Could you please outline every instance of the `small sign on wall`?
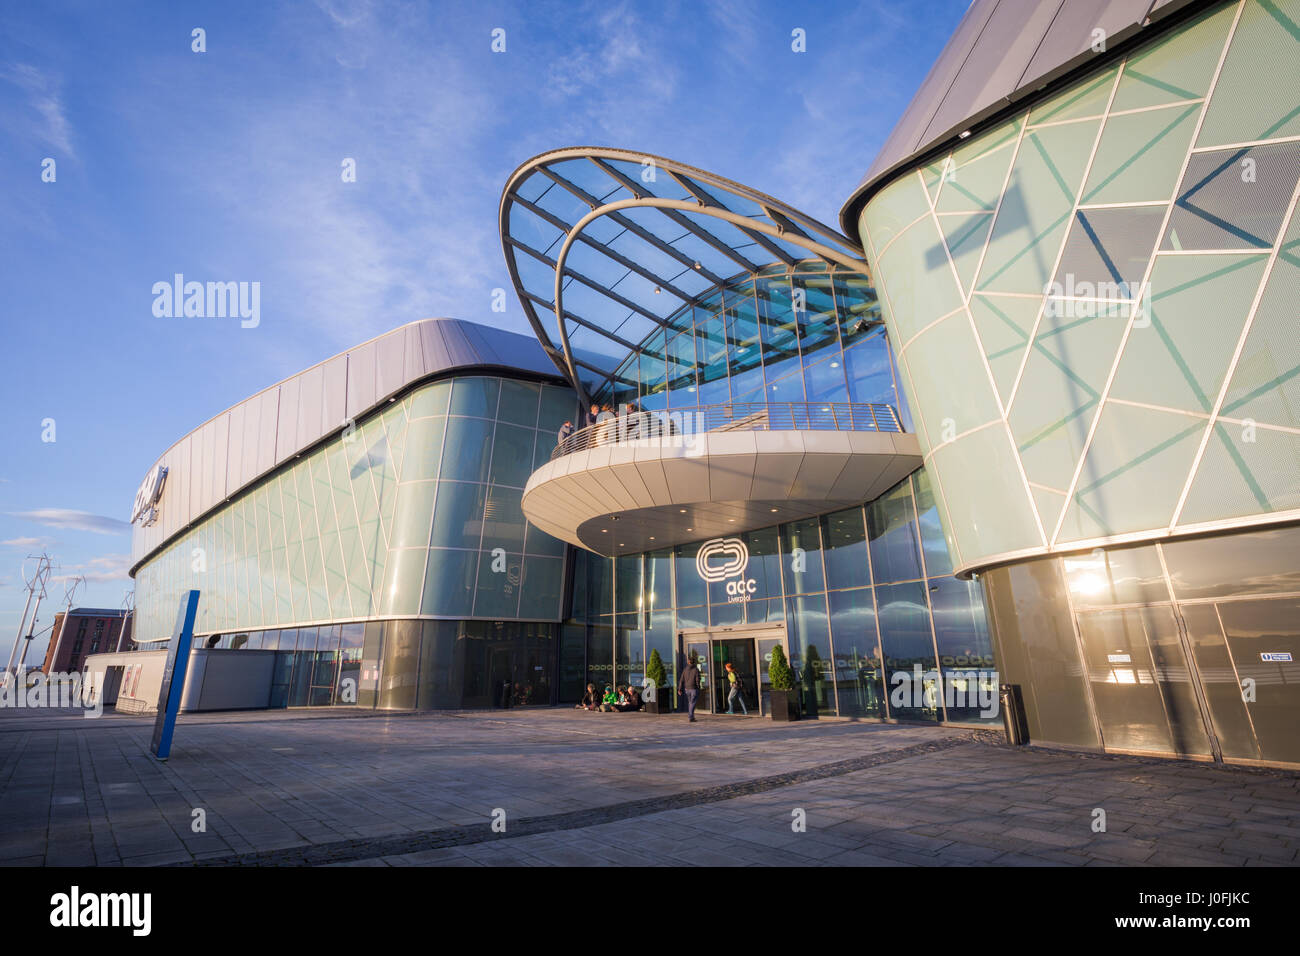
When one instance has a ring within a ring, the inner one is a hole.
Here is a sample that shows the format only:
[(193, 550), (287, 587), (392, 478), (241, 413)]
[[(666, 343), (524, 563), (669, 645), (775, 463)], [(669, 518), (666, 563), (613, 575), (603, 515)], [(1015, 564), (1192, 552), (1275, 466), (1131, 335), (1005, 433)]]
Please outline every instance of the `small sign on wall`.
[(1260, 656), (1262, 661), (1267, 662), (1292, 662), (1292, 654), (1289, 652), (1261, 652)]

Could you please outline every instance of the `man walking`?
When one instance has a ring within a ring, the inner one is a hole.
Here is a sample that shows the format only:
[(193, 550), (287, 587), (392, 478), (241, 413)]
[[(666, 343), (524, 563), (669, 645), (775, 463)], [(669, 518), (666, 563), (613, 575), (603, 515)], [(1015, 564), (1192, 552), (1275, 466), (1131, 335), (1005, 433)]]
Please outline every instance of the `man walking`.
[(685, 668), (683, 669), (679, 683), (679, 691), (685, 695), (688, 708), (689, 722), (696, 722), (695, 711), (700, 685), (700, 673), (695, 655), (691, 655)]

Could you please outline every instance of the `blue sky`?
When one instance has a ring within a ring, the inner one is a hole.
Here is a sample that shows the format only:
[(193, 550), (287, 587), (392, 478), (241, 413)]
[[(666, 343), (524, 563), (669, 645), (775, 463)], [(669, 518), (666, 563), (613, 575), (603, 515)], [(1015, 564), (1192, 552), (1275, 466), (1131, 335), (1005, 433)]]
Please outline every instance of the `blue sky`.
[[(78, 605), (119, 607), (128, 588), (129, 510), (136, 488), (157, 456), (188, 430), (271, 383), (388, 329), (436, 314), (501, 324), (491, 309), (492, 289), (510, 287), (496, 229), (500, 189), (517, 165), (545, 150), (570, 145), (610, 145), (672, 157), (765, 191), (831, 224), (965, 11), (967, 0), (879, 0), (857, 3), (595, 3), (158, 2), (6, 4), (0, 14), (0, 240), (4, 248), (0, 401), (0, 667), (7, 658), (24, 600), (19, 568), (28, 552), (46, 548), (67, 573), (87, 576)], [(238, 319), (154, 317), (152, 286), (179, 273), (196, 280), (261, 282), (261, 324), (242, 329)], [(41, 612), (38, 632), (51, 622), (64, 588), (55, 583)], [(511, 292), (506, 326), (529, 331)], [(791, 52), (793, 29), (806, 30), (807, 53)], [(357, 182), (341, 182), (343, 159), (356, 160)], [(190, 50), (195, 27), (206, 31), (206, 53)], [(506, 52), (489, 49), (495, 28), (505, 29)], [(42, 183), (42, 161), (54, 158), (56, 180)], [(48, 642), (41, 638), (27, 656), (38, 661)]]

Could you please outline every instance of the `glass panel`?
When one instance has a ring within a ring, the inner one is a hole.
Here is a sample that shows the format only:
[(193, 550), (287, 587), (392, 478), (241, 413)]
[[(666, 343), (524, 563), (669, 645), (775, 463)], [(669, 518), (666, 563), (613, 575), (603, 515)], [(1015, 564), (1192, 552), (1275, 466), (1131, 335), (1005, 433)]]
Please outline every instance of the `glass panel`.
[(880, 635), (889, 690), (890, 714), (895, 717), (935, 721), (941, 719), (940, 694), (929, 615), (924, 584), (879, 585), (876, 589)]
[(1219, 603), (1218, 609), (1232, 658), (1235, 662), (1238, 680), (1251, 680), (1255, 699), (1247, 705), (1262, 759), (1300, 764), (1300, 737), (1296, 733), (1297, 719), (1300, 714), (1300, 677), (1296, 674), (1300, 663), (1300, 601), (1290, 598)]
[(441, 478), (478, 482), (487, 482), (493, 436), (493, 422), (478, 419), (448, 418), (442, 462)]
[(981, 593), (977, 583), (942, 577), (929, 583), (929, 593), (940, 666), (944, 676), (945, 703), (949, 721), (978, 722), (996, 722), (1001, 720), (998, 699), (998, 676)]
[(1186, 627), (1217, 738), (1223, 756), (1255, 760), (1261, 758), (1241, 684), (1225, 639), (1218, 614), (1213, 604), (1202, 605), (1184, 605), (1180, 609)]
[(1090, 682), (1107, 750), (1141, 750), (1193, 755), (1210, 754), (1209, 740), (1194, 696), (1172, 609), (1167, 604), (1130, 609), (1079, 613), (1078, 618), (1089, 669)]
[(430, 549), (421, 610), (425, 614), (468, 617), (472, 612), (473, 592), (477, 569), (478, 552), (466, 550)]
[(1300, 564), (1295, 560), (1300, 551), (1300, 529), (1290, 527), (1174, 541), (1162, 545), (1176, 597), (1181, 600), (1251, 594), (1300, 592)]
[(885, 694), (884, 673), (871, 588), (829, 592), (830, 624), (834, 652), (835, 672), (840, 716), (885, 718), (884, 701)]
[(813, 518), (780, 526), (786, 594), (816, 592), (825, 589), (821, 556), (821, 545), (818, 520)]
[(820, 714), (835, 715), (837, 711), (835, 697), (833, 670), (834, 662), (830, 646), (826, 594), (811, 595), (787, 598), (786, 605), (790, 662), (799, 691), (803, 716), (816, 719)]
[(458, 623), (448, 621), (427, 621), (422, 623), (422, 637), (420, 651), (418, 688), (416, 695), (416, 706), (421, 709), (448, 708), (460, 707), (462, 682), (454, 680)]
[(494, 418), (497, 413), (499, 382), (495, 379), (477, 377), (455, 378), (450, 404), (450, 414), (486, 418)]
[(1068, 603), (1066, 587), (1057, 559), (1044, 559), (992, 570), (982, 575), (989, 612), (997, 639), (997, 655), (1003, 682), (1019, 685), (1025, 702), (1031, 739), (1095, 747), (1100, 746), (1092, 718)]
[[(1243, 6), (1197, 145), (1239, 143), (1300, 133), (1300, 111), (1295, 110), (1299, 95), (1296, 71), (1283, 65), (1295, 64), (1300, 56), (1300, 32), (1297, 28), (1297, 12), (1294, 4), (1252, 1)], [(1277, 82), (1260, 83), (1262, 68)]]
[(1120, 604), (1168, 602), (1169, 597), (1158, 555), (1154, 546), (1142, 547), (1105, 550), (1098, 548), (1088, 554), (1065, 556), (1062, 563), (1076, 607), (1097, 607)]
[(866, 506), (867, 525), (873, 573), (876, 583), (917, 579), (922, 578), (917, 544), (913, 506), (909, 483), (904, 481)]
[(823, 516), (820, 520), (826, 548), (825, 556), (827, 588), (838, 589), (868, 586), (871, 582), (868, 564), (865, 523), (862, 508), (857, 507)]
[(502, 380), (500, 384), (500, 396), (499, 409), (495, 416), (501, 421), (534, 428), (537, 423), (538, 404), (541, 386), (535, 383), (510, 380)]
[(979, 276), (978, 287), (983, 290), (1040, 294), (1051, 278), (1051, 269), (1073, 210), (1074, 200), (1095, 140), (1099, 119), (1084, 122), (1044, 127), (1026, 133), (1010, 175)]

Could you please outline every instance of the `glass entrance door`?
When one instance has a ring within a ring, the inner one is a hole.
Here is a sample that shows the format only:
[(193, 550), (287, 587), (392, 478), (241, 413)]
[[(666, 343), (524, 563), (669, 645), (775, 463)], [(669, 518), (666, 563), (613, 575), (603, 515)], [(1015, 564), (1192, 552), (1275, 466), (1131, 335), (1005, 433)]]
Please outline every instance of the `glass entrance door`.
[(760, 716), (769, 712), (768, 697), (770, 686), (768, 672), (773, 647), (786, 647), (784, 628), (769, 625), (736, 629), (685, 631), (678, 632), (682, 666), (693, 657), (700, 671), (701, 679), (697, 711), (725, 715), (731, 684), (725, 666), (730, 663), (739, 677), (743, 689), (731, 708), (737, 716)]
[[(714, 713), (733, 713), (737, 715), (756, 716), (760, 714), (756, 693), (758, 656), (755, 639), (751, 637), (712, 640), (714, 685), (713, 696)], [(729, 700), (733, 683), (727, 667), (730, 663), (741, 688), (734, 701)]]
[[(687, 662), (694, 660), (700, 672), (700, 691), (696, 711), (712, 712), (711, 702), (712, 696), (710, 678), (711, 671), (710, 662), (712, 658), (710, 643), (707, 639), (691, 639), (683, 641), (683, 651), (684, 657)], [(683, 696), (681, 707), (685, 708), (685, 700)]]

